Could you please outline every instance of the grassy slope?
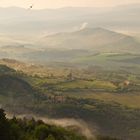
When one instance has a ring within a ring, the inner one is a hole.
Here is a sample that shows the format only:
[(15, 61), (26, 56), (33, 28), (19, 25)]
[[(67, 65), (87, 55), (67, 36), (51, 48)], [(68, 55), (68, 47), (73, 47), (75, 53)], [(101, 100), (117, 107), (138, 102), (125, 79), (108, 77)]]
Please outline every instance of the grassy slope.
[(104, 93), (80, 93), (74, 94), (76, 93), (71, 93), (71, 95), (69, 96), (76, 98), (81, 98), (81, 94), (83, 98), (86, 99), (97, 99), (101, 101), (108, 102), (108, 103), (115, 102), (120, 104), (124, 106), (135, 108), (138, 109), (136, 108), (140, 108), (140, 95), (138, 94), (120, 94)]
[(78, 58), (73, 61), (78, 62), (85, 63), (100, 62), (105, 62), (110, 61), (108, 62), (113, 61), (115, 61), (113, 62), (117, 61), (121, 63), (121, 62), (124, 63), (122, 62), (128, 59), (129, 60), (136, 58), (139, 58), (140, 57), (139, 55), (124, 53), (99, 53), (101, 54), (86, 56), (88, 57), (83, 56), (85, 57)]

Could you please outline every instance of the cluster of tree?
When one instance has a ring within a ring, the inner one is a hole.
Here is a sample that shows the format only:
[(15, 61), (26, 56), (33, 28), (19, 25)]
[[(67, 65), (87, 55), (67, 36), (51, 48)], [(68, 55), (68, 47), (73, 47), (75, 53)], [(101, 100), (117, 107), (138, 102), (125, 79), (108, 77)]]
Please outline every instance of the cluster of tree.
[(29, 120), (29, 119), (24, 118), (22, 119), (18, 119), (15, 117), (14, 117), (11, 119), (7, 119), (6, 117), (3, 109), (0, 109), (0, 139), (3, 140), (86, 140), (86, 138), (75, 133), (70, 130), (67, 130), (61, 127), (52, 125), (46, 124), (42, 121), (41, 120), (35, 121), (33, 118)]
[[(11, 119), (7, 119), (3, 109), (0, 109), (0, 140), (87, 140), (87, 138), (76, 133), (71, 130), (67, 130), (61, 127), (53, 125), (46, 124), (42, 121), (41, 120), (35, 121), (33, 118), (29, 120), (29, 119), (24, 118), (22, 119), (18, 119), (15, 117), (14, 117)], [(97, 140), (118, 140), (109, 137), (105, 137), (99, 136), (98, 135)]]

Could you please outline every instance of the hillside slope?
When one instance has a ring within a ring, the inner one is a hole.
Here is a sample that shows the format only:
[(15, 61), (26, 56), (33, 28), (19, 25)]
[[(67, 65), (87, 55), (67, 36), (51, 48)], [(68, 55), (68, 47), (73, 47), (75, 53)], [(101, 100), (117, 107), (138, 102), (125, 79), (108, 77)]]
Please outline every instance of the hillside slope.
[(137, 53), (140, 49), (140, 45), (133, 37), (123, 34), (112, 31), (106, 29), (100, 28), (87, 28), (74, 32), (70, 32), (60, 33), (42, 38), (39, 43), (42, 45), (46, 46), (50, 46), (52, 48), (57, 48), (74, 49), (89, 49), (93, 51), (100, 52), (130, 52)]

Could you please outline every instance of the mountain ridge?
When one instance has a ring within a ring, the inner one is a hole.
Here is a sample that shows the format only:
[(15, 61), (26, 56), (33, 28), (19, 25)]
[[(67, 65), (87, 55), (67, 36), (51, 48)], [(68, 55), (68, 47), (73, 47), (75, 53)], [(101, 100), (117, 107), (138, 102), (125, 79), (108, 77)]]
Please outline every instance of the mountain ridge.
[(23, 34), (27, 33), (34, 34), (35, 32), (39, 33), (50, 32), (67, 31), (67, 29), (72, 30), (76, 27), (77, 29), (82, 24), (86, 22), (90, 26), (94, 27), (99, 26), (106, 27), (115, 30), (121, 30), (119, 29), (127, 30), (138, 31), (140, 30), (139, 25), (140, 21), (138, 17), (140, 12), (139, 10), (140, 5), (136, 4), (137, 5), (124, 5), (113, 7), (108, 8), (82, 7), (67, 7), (56, 9), (47, 9), (29, 10), (22, 8), (14, 7), (4, 8), (0, 8), (1, 30), (1, 32), (7, 33), (11, 31), (16, 34), (22, 33)]
[(120, 51), (132, 52), (136, 50), (140, 50), (140, 44), (131, 36), (120, 33), (106, 29), (98, 27), (96, 28), (84, 28), (84, 29), (71, 32), (69, 32), (57, 33), (53, 35), (49, 35), (42, 38), (42, 40), (40, 40), (39, 44), (44, 44), (44, 49), (46, 45), (47, 46), (51, 46), (51, 48), (58, 48), (77, 49), (90, 49), (94, 51), (105, 52), (113, 52), (117, 51), (122, 52)]

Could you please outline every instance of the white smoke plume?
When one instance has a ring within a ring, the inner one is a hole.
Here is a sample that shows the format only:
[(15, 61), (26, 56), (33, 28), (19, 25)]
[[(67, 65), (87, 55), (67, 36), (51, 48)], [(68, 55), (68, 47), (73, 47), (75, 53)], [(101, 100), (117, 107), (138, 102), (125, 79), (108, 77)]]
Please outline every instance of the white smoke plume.
[(74, 26), (73, 28), (73, 32), (74, 31), (82, 30), (88, 27), (89, 23), (87, 22), (83, 22), (82, 24), (78, 26)]
[(84, 29), (89, 26), (88, 25), (88, 24), (89, 23), (86, 22), (82, 23), (82, 24), (80, 28), (80, 30)]
[[(52, 119), (44, 117), (40, 117), (36, 116), (33, 114), (28, 115), (24, 114), (25, 115), (16, 115), (17, 118), (24, 118), (24, 117), (28, 119), (31, 119), (33, 115), (33, 118), (36, 120), (41, 120), (45, 123), (53, 125), (61, 126), (65, 128), (69, 128), (76, 129), (76, 131), (87, 137), (90, 140), (96, 140), (92, 130), (89, 127), (87, 123), (80, 119), (71, 119), (67, 118), (59, 119)], [(6, 115), (8, 118), (12, 118), (14, 116), (8, 113), (6, 113)]]

